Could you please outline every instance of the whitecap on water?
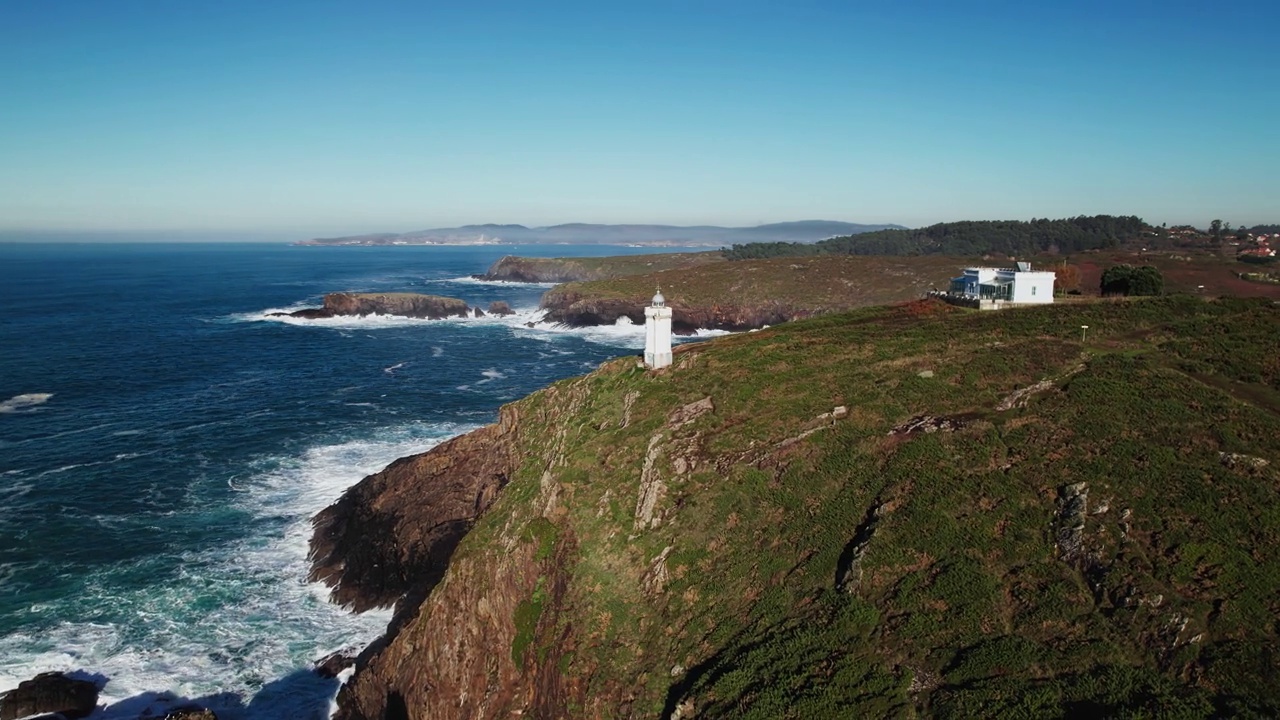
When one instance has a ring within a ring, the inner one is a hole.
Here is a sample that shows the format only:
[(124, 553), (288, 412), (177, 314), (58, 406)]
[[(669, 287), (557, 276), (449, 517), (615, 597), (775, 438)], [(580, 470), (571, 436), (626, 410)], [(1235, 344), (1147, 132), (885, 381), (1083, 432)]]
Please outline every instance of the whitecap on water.
[(45, 403), (53, 397), (53, 393), (29, 393), (14, 396), (0, 403), (0, 413), (13, 413), (27, 411), (27, 412), (34, 411), (36, 407)]
[(338, 649), (364, 646), (384, 630), (390, 613), (377, 611), (355, 616), (328, 602), (326, 588), (306, 581), (310, 518), (365, 475), (378, 471), (397, 458), (422, 451), (475, 426), (412, 424), (381, 431), (379, 436), (314, 446), (293, 457), (262, 457), (236, 472), (232, 505), (256, 520), (246, 524), (246, 536), (230, 544), (184, 555), (178, 573), (143, 588), (117, 580), (111, 573), (137, 573), (134, 567), (107, 568), (87, 584), (84, 597), (59, 599), (38, 614), (60, 617), (75, 616), (77, 606), (84, 620), (64, 621), (42, 629), (0, 637), (0, 692), (40, 672), (84, 670), (110, 678), (100, 700), (108, 705), (92, 718), (138, 717), (148, 711), (160, 715), (179, 698), (199, 698), (226, 720), (328, 717), (335, 685), (318, 680), (309, 670), (312, 661)]
[(486, 379), (478, 381), (476, 384), (483, 384), (491, 382), (495, 380), (505, 379), (507, 375), (495, 369), (491, 368), (481, 372), (481, 375)]
[[(322, 328), (345, 330), (362, 329), (366, 330), (447, 324), (454, 327), (505, 327), (518, 336), (550, 341), (558, 337), (576, 337), (594, 343), (618, 348), (639, 349), (644, 345), (644, 325), (631, 322), (629, 318), (621, 317), (612, 325), (573, 327), (545, 320), (546, 311), (533, 307), (516, 307), (510, 316), (487, 315), (477, 318), (470, 316), (433, 320), (390, 315), (342, 316), (329, 318), (309, 319), (269, 315), (280, 310), (272, 309), (240, 315), (243, 321), (268, 321), (303, 327)], [(687, 339), (699, 339), (729, 334), (720, 330), (699, 330)], [(439, 355), (433, 347), (433, 358), (443, 354), (443, 349)]]

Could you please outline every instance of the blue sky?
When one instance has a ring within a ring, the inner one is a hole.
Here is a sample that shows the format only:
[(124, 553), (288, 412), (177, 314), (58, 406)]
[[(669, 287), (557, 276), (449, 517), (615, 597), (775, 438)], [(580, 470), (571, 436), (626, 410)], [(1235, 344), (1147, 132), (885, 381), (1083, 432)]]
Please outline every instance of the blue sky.
[(0, 229), (243, 231), (310, 234), (407, 230), (467, 223), (638, 222), (744, 224), (814, 218), (921, 225), (945, 220), (1050, 217), (1098, 213), (1138, 214), (1155, 223), (1280, 223), (1280, 3), (1270, 2), (964, 2), (407, 2), (403, 3), (86, 1), (0, 2)]

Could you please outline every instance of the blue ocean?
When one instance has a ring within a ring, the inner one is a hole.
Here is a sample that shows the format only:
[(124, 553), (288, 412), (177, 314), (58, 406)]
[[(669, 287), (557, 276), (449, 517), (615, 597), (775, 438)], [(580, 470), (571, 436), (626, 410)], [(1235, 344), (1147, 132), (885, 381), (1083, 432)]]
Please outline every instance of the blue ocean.
[[(539, 323), (538, 300), (546, 286), (470, 280), (502, 255), (581, 255), (629, 252), (618, 247), (313, 247), (212, 244), (0, 244), (0, 281), (5, 307), (0, 327), (0, 691), (45, 670), (77, 671), (105, 683), (96, 718), (132, 718), (193, 699), (228, 719), (327, 717), (336, 684), (309, 673), (312, 662), (333, 651), (364, 646), (386, 628), (387, 612), (352, 615), (328, 603), (326, 589), (306, 582), (310, 518), (354, 483), (392, 461), (494, 420), (499, 405), (643, 346), (643, 328), (624, 325), (572, 331)], [(390, 317), (307, 320), (273, 317), (269, 313), (319, 305), (324, 293), (343, 290), (420, 292), (462, 298), (475, 307), (503, 299), (517, 315), (433, 321)]]

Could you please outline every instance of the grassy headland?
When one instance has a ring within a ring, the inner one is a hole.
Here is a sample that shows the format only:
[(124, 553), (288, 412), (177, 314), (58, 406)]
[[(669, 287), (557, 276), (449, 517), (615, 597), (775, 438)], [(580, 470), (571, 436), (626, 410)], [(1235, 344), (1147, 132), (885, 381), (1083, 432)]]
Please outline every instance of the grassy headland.
[(700, 327), (739, 330), (849, 309), (916, 298), (932, 287), (945, 287), (966, 263), (964, 259), (945, 257), (840, 257), (785, 258), (713, 263), (596, 281), (560, 284), (543, 295), (542, 304), (551, 320), (575, 324), (609, 324), (624, 315), (643, 323), (642, 310), (659, 286), (674, 312), (677, 327)]
[(374, 714), (394, 694), (401, 707), (459, 707), (438, 688), (466, 688), (464, 700), (496, 718), (518, 710), (569, 717), (800, 718), (823, 717), (1271, 717), (1279, 714), (1280, 499), (1280, 307), (1269, 301), (1171, 297), (978, 313), (924, 301), (859, 310), (681, 347), (671, 369), (653, 374), (626, 357), (514, 403), (510, 483), (459, 546), (443, 582), (345, 693)]

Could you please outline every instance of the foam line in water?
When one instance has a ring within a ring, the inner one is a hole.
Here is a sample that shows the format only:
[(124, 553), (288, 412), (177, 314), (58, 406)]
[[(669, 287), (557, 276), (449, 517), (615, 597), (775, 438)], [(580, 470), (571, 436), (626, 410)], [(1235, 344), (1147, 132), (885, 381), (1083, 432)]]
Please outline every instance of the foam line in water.
[[(224, 720), (328, 717), (336, 685), (319, 681), (308, 671), (313, 661), (335, 650), (366, 645), (384, 630), (391, 614), (377, 611), (355, 617), (327, 601), (327, 589), (306, 581), (310, 518), (352, 484), (403, 456), (421, 452), (474, 426), (417, 423), (381, 430), (377, 435), (313, 446), (297, 455), (257, 458), (225, 478), (235, 491), (225, 502), (248, 517), (244, 536), (223, 546), (183, 554), (180, 571), (143, 587), (127, 579), (144, 573), (144, 566), (106, 567), (89, 579), (80, 597), (60, 598), (29, 608), (31, 629), (0, 637), (0, 692), (45, 670), (88, 671), (109, 677), (100, 701), (108, 704), (92, 718), (138, 717), (148, 712), (161, 716), (177, 697), (203, 700)], [(189, 522), (200, 523), (226, 509), (198, 507)], [(81, 619), (40, 623), (40, 617)]]
[(450, 278), (445, 281), (447, 282), (470, 285), (480, 285), (506, 287), (525, 287), (550, 288), (555, 286), (559, 283), (549, 282), (527, 282), (500, 280), (486, 280), (468, 276), (462, 277)]

